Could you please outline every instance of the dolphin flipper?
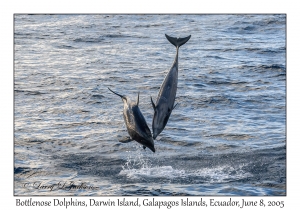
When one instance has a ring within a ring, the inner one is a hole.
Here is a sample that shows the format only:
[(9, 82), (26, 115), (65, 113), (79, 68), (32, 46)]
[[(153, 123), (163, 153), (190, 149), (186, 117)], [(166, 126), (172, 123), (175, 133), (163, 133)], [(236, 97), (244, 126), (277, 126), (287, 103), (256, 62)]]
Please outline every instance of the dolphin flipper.
[(132, 141), (134, 140), (129, 137), (125, 137), (127, 138), (121, 139), (118, 141), (122, 143), (127, 143)]
[(155, 110), (155, 105), (152, 99), (152, 96), (150, 96), (153, 109)]
[(137, 107), (139, 104), (139, 93), (138, 91), (137, 103), (136, 101)]
[(172, 109), (173, 111), (178, 104), (177, 102), (176, 105), (175, 104)]

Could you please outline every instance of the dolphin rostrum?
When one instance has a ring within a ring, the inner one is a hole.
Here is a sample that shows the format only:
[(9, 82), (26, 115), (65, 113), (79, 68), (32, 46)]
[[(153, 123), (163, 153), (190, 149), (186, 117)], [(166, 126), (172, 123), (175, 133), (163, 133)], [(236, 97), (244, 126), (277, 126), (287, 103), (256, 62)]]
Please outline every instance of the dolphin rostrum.
[(153, 139), (155, 139), (163, 130), (167, 123), (172, 111), (176, 107), (177, 103), (174, 107), (174, 104), (176, 95), (178, 79), (178, 57), (179, 47), (186, 43), (190, 39), (191, 35), (187, 37), (183, 38), (177, 38), (171, 37), (166, 34), (165, 35), (168, 41), (176, 47), (176, 54), (174, 62), (171, 68), (165, 78), (162, 84), (155, 104), (154, 103), (151, 96), (151, 101), (154, 111), (153, 121), (152, 123)]
[[(145, 119), (140, 110), (138, 106), (139, 102), (139, 95), (138, 93), (137, 102), (132, 102), (130, 101), (129, 97), (121, 95), (113, 91), (109, 88), (108, 88), (111, 92), (121, 97), (122, 100), (124, 104), (123, 115), (127, 130), (132, 140), (134, 140), (141, 144), (142, 144), (144, 149), (147, 147), (152, 151), (155, 152), (154, 144), (151, 132), (147, 124)], [(128, 139), (127, 141), (123, 141), (123, 143), (128, 142), (129, 142)]]

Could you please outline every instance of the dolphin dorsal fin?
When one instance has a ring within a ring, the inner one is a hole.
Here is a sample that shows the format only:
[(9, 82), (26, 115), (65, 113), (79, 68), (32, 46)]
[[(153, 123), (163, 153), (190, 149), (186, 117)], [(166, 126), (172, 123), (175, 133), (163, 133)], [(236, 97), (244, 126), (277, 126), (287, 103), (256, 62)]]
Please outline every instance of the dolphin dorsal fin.
[(152, 99), (152, 96), (150, 96), (153, 109), (155, 110), (155, 105)]
[(136, 101), (137, 107), (139, 104), (139, 93), (138, 91), (137, 103)]

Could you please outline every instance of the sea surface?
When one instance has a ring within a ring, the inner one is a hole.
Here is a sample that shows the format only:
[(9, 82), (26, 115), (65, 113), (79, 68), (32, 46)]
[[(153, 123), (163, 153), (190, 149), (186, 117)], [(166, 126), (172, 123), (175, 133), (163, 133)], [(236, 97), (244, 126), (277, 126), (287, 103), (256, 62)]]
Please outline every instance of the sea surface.
[[(143, 196), (194, 196), (265, 196), (286, 195), (286, 15), (259, 14), (219, 15), (111, 15), (101, 14), (35, 15), (15, 14), (14, 19), (14, 195), (38, 195)], [(123, 104), (120, 98), (109, 91), (108, 87), (135, 100), (140, 91), (139, 106), (151, 131), (153, 112), (150, 96), (156, 99), (161, 84), (175, 58), (176, 48), (165, 39), (165, 34), (176, 37), (185, 37), (191, 34), (191, 39), (179, 49), (179, 70), (176, 102), (178, 106), (174, 109), (164, 130), (155, 141), (156, 152), (145, 150), (137, 142), (121, 143), (128, 135), (122, 114)]]

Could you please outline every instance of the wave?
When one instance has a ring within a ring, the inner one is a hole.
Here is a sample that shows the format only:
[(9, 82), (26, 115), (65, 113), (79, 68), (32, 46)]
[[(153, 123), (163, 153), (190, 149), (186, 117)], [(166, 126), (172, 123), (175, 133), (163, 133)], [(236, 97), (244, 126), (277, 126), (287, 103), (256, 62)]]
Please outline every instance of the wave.
[(104, 38), (100, 37), (87, 37), (85, 38), (76, 38), (72, 41), (77, 42), (92, 43), (98, 43), (104, 41)]
[(48, 93), (44, 93), (39, 91), (34, 91), (24, 90), (20, 90), (17, 89), (13, 91), (16, 91), (14, 92), (20, 93), (24, 93), (26, 95), (39, 95), (46, 94)]
[(205, 56), (205, 58), (209, 58), (220, 59), (225, 59), (225, 58), (218, 56), (213, 56), (207, 55), (209, 56)]
[(107, 34), (97, 37), (82, 37), (73, 39), (74, 42), (94, 43), (100, 43), (108, 40), (122, 38), (120, 39), (129, 38), (148, 38), (147, 36), (143, 36), (138, 34), (134, 34), (126, 35), (128, 34), (123, 34), (119, 33), (121, 34)]
[(284, 74), (285, 75), (286, 70), (286, 66), (282, 64), (260, 64), (254, 65), (242, 64), (244, 65), (239, 65), (234, 68), (241, 69), (250, 70), (263, 72), (272, 71), (272, 70), (275, 71), (280, 72), (280, 74)]
[(277, 64), (271, 64), (269, 65), (259, 65), (258, 68), (272, 70), (284, 70), (285, 72), (286, 68), (285, 65)]
[(164, 25), (162, 24), (156, 23), (158, 24), (140, 24), (133, 26), (136, 28), (144, 28), (155, 27), (159, 27)]
[[(210, 48), (200, 49), (202, 50), (216, 52), (240, 52), (244, 51), (249, 52), (255, 52), (261, 54), (270, 54), (281, 53), (285, 52), (286, 48), (287, 47), (270, 48), (266, 48), (250, 47), (247, 47), (243, 48)], [(218, 56), (205, 56), (208, 57), (214, 57), (218, 59), (226, 59)]]
[(254, 138), (254, 136), (246, 134), (229, 133), (228, 133), (224, 133), (220, 134), (215, 134), (209, 135), (209, 137), (220, 138), (228, 140), (248, 140), (252, 138)]
[(269, 27), (279, 25), (285, 25), (286, 21), (286, 15), (281, 15), (281, 14), (279, 15), (266, 15), (261, 18), (258, 20), (253, 19), (251, 18), (255, 16), (244, 15), (243, 18), (243, 20), (238, 20), (233, 23), (233, 25), (238, 26), (248, 25), (252, 25), (261, 27), (265, 27), (267, 26)]
[(57, 46), (57, 48), (64, 49), (77, 49), (75, 47), (68, 45), (63, 45), (65, 44)]

